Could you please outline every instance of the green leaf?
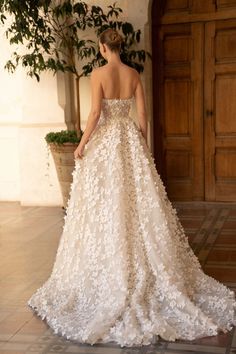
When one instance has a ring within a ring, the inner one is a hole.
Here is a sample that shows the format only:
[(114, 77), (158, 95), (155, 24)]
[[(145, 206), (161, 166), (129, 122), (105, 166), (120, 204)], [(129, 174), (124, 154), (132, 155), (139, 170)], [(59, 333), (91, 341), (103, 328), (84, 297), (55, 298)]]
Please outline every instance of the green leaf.
[(103, 11), (101, 7), (99, 6), (92, 6), (92, 14), (93, 12), (100, 15), (104, 14), (103, 13)]
[(136, 41), (139, 42), (140, 42), (141, 32), (139, 29), (136, 33)]
[[(117, 6), (116, 2), (112, 5), (107, 6), (105, 10), (101, 7), (96, 5), (88, 6), (85, 2), (73, 0), (63, 0), (59, 2), (47, 0), (28, 0), (24, 1), (16, 0), (0, 0), (0, 21), (4, 22), (9, 15), (11, 15), (11, 21), (7, 26), (5, 34), (10, 43), (18, 46), (10, 61), (4, 66), (10, 72), (14, 71), (19, 64), (24, 67), (28, 75), (37, 79), (43, 71), (49, 70), (55, 74), (58, 70), (64, 72), (68, 71), (77, 76), (80, 69), (83, 75), (88, 75), (94, 67), (104, 65), (105, 61), (101, 56), (97, 46), (97, 42), (93, 42), (94, 34), (99, 36), (101, 32), (110, 27), (122, 31), (124, 42), (122, 45), (122, 61), (135, 68), (141, 71), (143, 67), (141, 64), (151, 55), (137, 46), (140, 41), (141, 31), (134, 29), (132, 24), (119, 18), (123, 10)], [(24, 51), (21, 50), (20, 44), (24, 44)], [(77, 61), (73, 56), (77, 56)], [(76, 60), (76, 67), (74, 64)]]
[(125, 24), (124, 22), (122, 26), (122, 30), (125, 36), (126, 35), (127, 35), (133, 32), (134, 31), (133, 26), (131, 23), (125, 22)]
[(6, 16), (3, 14), (1, 14), (0, 19), (3, 24), (4, 24), (5, 19), (6, 21)]
[(78, 136), (76, 131), (74, 130), (62, 130), (58, 132), (50, 132), (46, 134), (45, 139), (48, 144), (51, 143), (60, 145), (68, 142), (77, 144), (78, 143), (80, 142), (83, 132), (82, 130), (80, 136)]
[(39, 83), (40, 79), (40, 77), (39, 76), (35, 71), (34, 75)]
[(73, 8), (74, 12), (81, 16), (86, 14), (87, 10), (87, 5), (84, 3), (79, 2), (75, 4)]

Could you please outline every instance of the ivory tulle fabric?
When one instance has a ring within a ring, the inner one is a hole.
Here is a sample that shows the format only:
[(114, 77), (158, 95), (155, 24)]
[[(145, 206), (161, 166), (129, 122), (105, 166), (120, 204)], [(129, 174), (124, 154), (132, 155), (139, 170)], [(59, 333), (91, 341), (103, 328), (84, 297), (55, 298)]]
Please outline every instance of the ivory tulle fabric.
[(186, 236), (155, 167), (154, 161), (141, 133), (136, 124), (129, 114), (133, 99), (103, 99), (101, 117), (85, 148), (83, 160), (76, 159), (69, 199), (66, 210), (65, 220), (52, 272), (48, 279), (28, 300), (28, 304), (41, 318), (45, 319), (54, 332), (74, 341), (93, 344), (98, 343), (115, 342), (122, 346), (139, 346), (157, 342), (160, 337), (166, 340), (173, 341), (180, 339), (192, 340), (201, 337), (216, 335), (221, 331), (226, 332), (236, 325), (236, 304), (234, 292), (221, 283), (204, 273), (197, 258), (190, 247)]

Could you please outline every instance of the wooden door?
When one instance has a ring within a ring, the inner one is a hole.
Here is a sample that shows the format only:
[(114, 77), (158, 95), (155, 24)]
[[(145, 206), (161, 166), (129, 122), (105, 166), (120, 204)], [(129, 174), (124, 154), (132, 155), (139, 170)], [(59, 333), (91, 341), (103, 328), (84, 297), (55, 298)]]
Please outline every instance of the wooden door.
[(227, 19), (227, 16), (236, 17), (236, 0), (210, 0), (201, 2), (193, 0), (167, 0), (157, 9), (163, 15), (162, 19), (153, 24), (153, 42), (154, 122), (154, 154), (158, 170), (165, 184), (169, 198), (175, 200), (236, 201), (236, 51), (236, 19)]
[(213, 21), (205, 24), (205, 64), (204, 83), (205, 100), (204, 104), (205, 126), (205, 186), (206, 200), (231, 201), (236, 201), (236, 20), (225, 20), (223, 21)]
[(204, 27), (202, 24), (193, 24), (183, 24), (162, 26), (159, 32), (159, 40), (158, 51), (159, 55), (158, 66), (159, 74), (157, 79), (158, 83), (158, 87), (154, 94), (154, 100), (156, 99), (155, 95), (158, 95), (158, 105), (153, 115), (158, 117), (158, 122), (154, 120), (154, 127), (157, 141), (162, 141), (162, 147), (158, 146), (158, 150), (156, 155), (157, 165), (166, 186), (168, 195), (173, 199), (196, 200), (202, 200), (204, 197), (204, 165), (202, 157), (203, 155), (203, 127), (202, 112), (203, 108), (202, 89), (202, 77), (203, 73), (202, 69), (203, 51), (202, 42)]

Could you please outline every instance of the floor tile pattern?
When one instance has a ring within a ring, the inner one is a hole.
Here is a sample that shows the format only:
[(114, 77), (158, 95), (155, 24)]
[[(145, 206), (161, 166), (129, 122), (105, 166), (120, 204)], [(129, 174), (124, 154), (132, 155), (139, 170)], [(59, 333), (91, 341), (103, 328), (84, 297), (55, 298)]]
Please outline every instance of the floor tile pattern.
[[(16, 202), (7, 203), (1, 201), (0, 206), (0, 354), (52, 354), (61, 353), (70, 354), (74, 353), (83, 354), (205, 354), (209, 353), (216, 354), (236, 354), (236, 328), (230, 332), (213, 337), (207, 337), (192, 341), (183, 341), (169, 342), (161, 340), (155, 345), (151, 345), (140, 348), (121, 348), (117, 345), (83, 345), (65, 339), (54, 334), (48, 325), (32, 312), (26, 304), (27, 300), (31, 295), (47, 278), (51, 271), (63, 224), (64, 210), (58, 207), (22, 206)], [(185, 229), (189, 239), (191, 246), (198, 257), (206, 273), (214, 277), (236, 291), (236, 203), (204, 203), (200, 202), (186, 203), (176, 203), (172, 203), (176, 209), (181, 222)]]

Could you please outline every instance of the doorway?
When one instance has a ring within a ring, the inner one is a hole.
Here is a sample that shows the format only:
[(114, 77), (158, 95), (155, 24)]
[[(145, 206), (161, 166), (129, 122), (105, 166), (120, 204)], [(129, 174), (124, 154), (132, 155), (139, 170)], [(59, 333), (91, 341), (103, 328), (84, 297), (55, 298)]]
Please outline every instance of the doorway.
[(158, 170), (165, 184), (168, 195), (171, 200), (236, 201), (236, 0), (167, 0), (162, 2), (154, 1), (152, 11), (153, 34), (152, 38), (153, 54), (153, 113), (154, 156)]

